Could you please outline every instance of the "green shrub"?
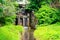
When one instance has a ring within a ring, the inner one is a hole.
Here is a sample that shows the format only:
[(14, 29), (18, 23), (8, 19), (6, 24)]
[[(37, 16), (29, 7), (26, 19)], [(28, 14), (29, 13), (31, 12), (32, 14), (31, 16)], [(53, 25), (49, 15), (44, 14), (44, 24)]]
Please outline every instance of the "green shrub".
[(16, 1), (8, 0), (10, 1), (6, 0), (0, 0), (0, 24), (2, 25), (12, 23), (16, 22), (15, 21), (16, 16), (17, 8), (18, 5)]
[(53, 24), (48, 26), (38, 27), (34, 32), (34, 37), (38, 40), (60, 40), (60, 23), (55, 23), (57, 24)]
[(26, 6), (26, 8), (31, 9), (35, 11), (38, 11), (39, 8), (41, 8), (41, 5), (45, 5), (48, 4), (49, 5), (53, 2), (57, 0), (27, 0), (30, 2), (29, 5)]
[(23, 30), (22, 26), (18, 26), (17, 24), (17, 26), (13, 25), (6, 25), (2, 27), (0, 27), (0, 40), (22, 40), (20, 39), (21, 37), (21, 33)]
[(42, 7), (35, 13), (37, 20), (38, 18), (38, 22), (39, 26), (41, 24), (50, 24), (55, 22), (58, 21), (58, 17), (59, 19), (58, 14), (59, 13), (57, 9), (53, 8), (52, 8), (48, 5), (42, 5)]

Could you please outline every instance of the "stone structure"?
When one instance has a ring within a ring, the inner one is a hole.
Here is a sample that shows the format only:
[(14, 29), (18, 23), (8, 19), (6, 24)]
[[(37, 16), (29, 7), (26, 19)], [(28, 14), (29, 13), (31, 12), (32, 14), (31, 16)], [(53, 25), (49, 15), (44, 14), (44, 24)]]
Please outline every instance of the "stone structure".
[(22, 32), (22, 36), (21, 40), (34, 40), (33, 33), (35, 28), (36, 22), (35, 16), (34, 15), (34, 11), (27, 9), (24, 8), (25, 6), (28, 2), (25, 0), (22, 1), (22, 0), (21, 1), (23, 2), (19, 2), (18, 0), (20, 11), (15, 15), (17, 15), (16, 19), (16, 23), (15, 21), (16, 25), (22, 25), (24, 28), (24, 32)]
[(30, 27), (33, 29), (35, 28), (36, 22), (37, 22), (33, 12), (34, 11), (27, 9), (23, 10), (21, 12), (17, 13), (16, 24), (16, 25), (20, 25)]
[(18, 2), (20, 10), (16, 15), (17, 15), (16, 20), (16, 25), (20, 25), (29, 27), (34, 28), (36, 23), (36, 21), (33, 10), (26, 9), (24, 8), (26, 4), (27, 5), (29, 2), (26, 0), (18, 0)]

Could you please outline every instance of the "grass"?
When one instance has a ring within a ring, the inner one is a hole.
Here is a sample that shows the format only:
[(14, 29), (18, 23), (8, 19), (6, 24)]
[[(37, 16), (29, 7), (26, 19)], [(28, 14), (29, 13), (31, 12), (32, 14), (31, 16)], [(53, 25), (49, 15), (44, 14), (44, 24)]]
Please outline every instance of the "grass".
[(37, 27), (37, 28), (34, 32), (34, 37), (38, 40), (60, 40), (60, 23), (58, 21), (58, 23), (46, 26), (41, 26)]
[(19, 25), (15, 26), (17, 25), (6, 25), (1, 27), (0, 28), (0, 40), (21, 40), (20, 37), (21, 39), (21, 34), (19, 34), (23, 31), (23, 27)]

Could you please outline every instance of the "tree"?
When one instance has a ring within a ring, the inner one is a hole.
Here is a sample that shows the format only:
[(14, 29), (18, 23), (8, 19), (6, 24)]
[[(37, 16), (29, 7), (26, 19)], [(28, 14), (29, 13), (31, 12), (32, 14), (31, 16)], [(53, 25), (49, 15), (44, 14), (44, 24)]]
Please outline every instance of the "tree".
[(29, 0), (30, 4), (28, 5), (27, 6), (28, 9), (31, 9), (37, 11), (40, 7), (41, 9), (41, 5), (52, 5), (50, 4), (56, 2), (56, 0)]
[(16, 13), (16, 4), (15, 0), (11, 1), (13, 0), (0, 0), (0, 24), (6, 24), (13, 23), (15, 21)]
[(59, 16), (60, 18), (59, 13), (59, 11), (55, 8), (53, 8), (48, 5), (49, 6), (45, 5), (41, 7), (35, 14), (35, 15), (38, 20), (38, 25), (45, 24), (46, 25), (53, 24), (60, 20)]

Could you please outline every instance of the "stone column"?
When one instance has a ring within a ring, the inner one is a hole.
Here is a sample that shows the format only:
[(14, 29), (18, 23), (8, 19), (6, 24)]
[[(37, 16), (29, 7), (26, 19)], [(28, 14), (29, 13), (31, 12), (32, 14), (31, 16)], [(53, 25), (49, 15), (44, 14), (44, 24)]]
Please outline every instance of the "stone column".
[(23, 35), (23, 40), (29, 40), (29, 32), (28, 29), (29, 31), (28, 26), (25, 25), (25, 18), (27, 18), (27, 16), (23, 16), (23, 23), (24, 31), (22, 35)]
[(18, 17), (18, 25), (20, 25), (20, 15), (18, 15), (17, 19)]

